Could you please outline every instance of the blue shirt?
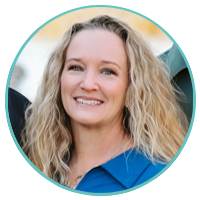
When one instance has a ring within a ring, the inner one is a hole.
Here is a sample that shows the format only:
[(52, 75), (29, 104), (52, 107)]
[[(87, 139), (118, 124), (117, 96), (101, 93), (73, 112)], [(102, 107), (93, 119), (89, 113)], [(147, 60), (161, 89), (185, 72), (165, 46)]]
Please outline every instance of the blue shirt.
[(146, 181), (151, 178), (163, 169), (166, 165), (156, 163), (155, 165), (141, 153), (134, 149), (133, 150), (129, 150), (104, 164), (101, 165), (92, 169), (84, 176), (75, 189), (81, 191), (96, 193), (100, 193), (115, 192), (128, 189), (140, 184)]

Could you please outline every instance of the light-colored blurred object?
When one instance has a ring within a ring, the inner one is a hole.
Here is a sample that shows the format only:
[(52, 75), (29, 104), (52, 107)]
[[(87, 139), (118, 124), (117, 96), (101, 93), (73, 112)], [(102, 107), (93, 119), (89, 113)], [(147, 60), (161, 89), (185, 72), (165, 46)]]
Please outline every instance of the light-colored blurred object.
[(16, 65), (13, 70), (11, 79), (10, 81), (10, 85), (8, 85), (12, 88), (17, 88), (18, 84), (22, 81), (25, 74), (23, 67), (22, 67), (18, 65)]
[(125, 21), (132, 27), (137, 30), (141, 33), (147, 35), (162, 37), (167, 37), (165, 33), (158, 27), (155, 24), (140, 16), (131, 12), (124, 10), (115, 8), (103, 7), (97, 7), (93, 8), (87, 8), (79, 10), (74, 11), (61, 16), (58, 18), (49, 23), (39, 31), (35, 37), (36, 38), (58, 38), (62, 36), (63, 34), (73, 23), (87, 20), (92, 18), (98, 15), (102, 15), (104, 14), (113, 16), (121, 19)]
[[(58, 41), (64, 33), (73, 23), (87, 20), (99, 15), (107, 14), (121, 19), (128, 23), (131, 27), (139, 32), (145, 39), (152, 49), (155, 55), (158, 55), (168, 49), (172, 46), (172, 42), (169, 38), (161, 29), (151, 22), (144, 18), (136, 14), (121, 9), (105, 7), (95, 7), (93, 8), (87, 8), (74, 11), (61, 16), (55, 19), (46, 25), (37, 32), (25, 47), (19, 57), (17, 61), (16, 65), (22, 66), (23, 70), (26, 72), (22, 80), (17, 84), (12, 84), (12, 87), (21, 93), (25, 96), (31, 101), (33, 101), (36, 95), (36, 92), (42, 77), (43, 71), (48, 59), (50, 53), (53, 49)], [(27, 37), (23, 39), (26, 41)], [(15, 77), (13, 75), (12, 79)], [(10, 81), (13, 82), (13, 80)]]

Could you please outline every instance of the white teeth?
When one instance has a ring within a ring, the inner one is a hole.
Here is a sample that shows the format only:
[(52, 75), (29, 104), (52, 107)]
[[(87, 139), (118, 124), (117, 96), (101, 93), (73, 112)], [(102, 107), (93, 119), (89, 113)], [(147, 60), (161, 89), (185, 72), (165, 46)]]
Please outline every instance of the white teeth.
[(98, 105), (102, 103), (100, 101), (90, 100), (85, 100), (81, 98), (77, 98), (76, 101), (80, 103), (94, 105)]

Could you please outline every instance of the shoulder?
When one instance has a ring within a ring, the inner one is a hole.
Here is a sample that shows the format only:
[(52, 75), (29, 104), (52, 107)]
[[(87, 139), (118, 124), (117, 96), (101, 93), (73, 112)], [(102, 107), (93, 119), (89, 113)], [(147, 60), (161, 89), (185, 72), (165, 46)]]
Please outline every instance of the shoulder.
[(147, 181), (158, 174), (161, 171), (165, 168), (167, 164), (163, 164), (156, 162), (154, 163), (149, 159), (141, 152), (135, 152), (137, 153), (133, 153), (135, 158), (134, 160), (132, 159), (130, 159), (130, 167), (132, 172), (136, 170), (136, 169), (140, 169), (137, 174), (137, 178), (136, 179), (134, 175), (134, 180), (135, 180), (132, 187), (138, 185)]
[(28, 99), (18, 92), (11, 88), (9, 88), (8, 91), (8, 109), (10, 121), (13, 131), (18, 142), (19, 143), (21, 139), (21, 132), (23, 128), (24, 124), (24, 118), (25, 120), (24, 114), (27, 107), (30, 103), (30, 102)]
[(141, 152), (136, 150), (137, 149), (131, 149), (133, 150), (129, 150), (101, 166), (108, 172), (106, 173), (108, 173), (126, 188), (130, 188), (140, 184), (148, 180), (158, 174), (166, 165), (157, 163), (154, 163), (150, 160), (142, 153)]
[(11, 88), (8, 88), (8, 100), (9, 106), (14, 106), (14, 104), (16, 108), (19, 108), (24, 109), (27, 103), (30, 103), (30, 101), (24, 96), (22, 94)]

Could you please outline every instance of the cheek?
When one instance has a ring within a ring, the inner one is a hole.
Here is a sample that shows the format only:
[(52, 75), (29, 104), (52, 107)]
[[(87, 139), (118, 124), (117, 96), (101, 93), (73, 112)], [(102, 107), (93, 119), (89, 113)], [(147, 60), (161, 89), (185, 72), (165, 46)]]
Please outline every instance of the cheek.
[(64, 107), (65, 105), (68, 97), (71, 93), (72, 87), (72, 85), (69, 78), (67, 76), (63, 75), (61, 77), (61, 96)]
[(66, 89), (67, 89), (67, 87), (68, 83), (67, 85), (67, 80), (62, 74), (61, 79), (61, 92), (62, 98), (64, 94)]
[(124, 107), (126, 96), (127, 91), (128, 87), (128, 81), (126, 79), (122, 82), (120, 82), (122, 83), (118, 85), (118, 92), (117, 90), (119, 97), (120, 101), (122, 102), (122, 106)]
[(123, 82), (119, 81), (109, 85), (109, 88), (107, 84), (105, 88), (107, 94), (113, 99), (113, 101), (117, 103), (118, 104), (123, 106), (125, 101), (126, 92), (127, 90), (128, 84), (127, 84)]
[(72, 89), (71, 84), (67, 76), (66, 75), (62, 75), (61, 78), (61, 98), (63, 106), (65, 110), (68, 115), (70, 114), (70, 94), (72, 93)]
[(61, 77), (61, 94), (66, 94), (64, 95), (69, 94), (70, 94), (76, 84), (75, 81), (75, 79), (71, 78), (73, 77), (68, 76), (65, 74), (64, 73)]

